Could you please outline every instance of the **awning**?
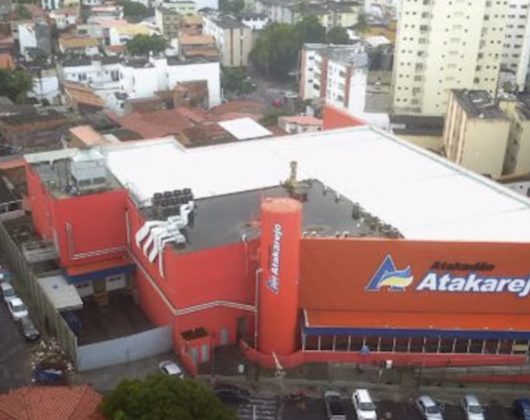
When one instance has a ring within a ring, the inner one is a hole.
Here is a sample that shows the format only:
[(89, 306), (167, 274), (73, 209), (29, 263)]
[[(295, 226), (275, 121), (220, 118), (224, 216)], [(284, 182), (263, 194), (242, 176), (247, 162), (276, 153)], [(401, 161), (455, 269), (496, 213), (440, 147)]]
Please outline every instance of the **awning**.
[(67, 278), (70, 283), (81, 283), (101, 279), (110, 276), (122, 274), (127, 274), (135, 271), (136, 265), (129, 260), (125, 260), (120, 258), (121, 259), (113, 259), (85, 265), (66, 268)]
[(65, 277), (58, 275), (60, 276), (54, 276), (42, 278), (37, 278), (37, 281), (42, 288), (45, 294), (53, 305), (58, 311), (65, 311), (83, 308), (83, 303), (77, 291), (76, 287), (68, 283)]
[(305, 310), (303, 332), (308, 335), (341, 335), (364, 336), (399, 337), (461, 338), (466, 339), (479, 339), (530, 340), (530, 315), (468, 314), (414, 313), (334, 311)]

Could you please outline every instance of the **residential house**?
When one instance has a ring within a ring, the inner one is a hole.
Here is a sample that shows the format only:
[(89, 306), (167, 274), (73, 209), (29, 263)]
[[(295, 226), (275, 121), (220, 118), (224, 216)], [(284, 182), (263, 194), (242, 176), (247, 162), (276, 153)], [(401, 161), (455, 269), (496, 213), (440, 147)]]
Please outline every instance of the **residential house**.
[(100, 53), (99, 49), (100, 43), (96, 38), (81, 36), (64, 35), (59, 38), (58, 43), (60, 53), (64, 55), (77, 55), (94, 56)]
[(99, 20), (100, 21), (106, 19), (111, 20), (122, 19), (124, 18), (123, 9), (123, 5), (103, 5), (99, 6), (94, 6), (90, 8), (90, 15), (87, 20), (88, 24), (89, 23), (95, 20)]
[(78, 21), (79, 13), (77, 8), (65, 8), (63, 9), (52, 10), (49, 14), (50, 19), (54, 22), (57, 29), (59, 30), (63, 30), (71, 26), (75, 26)]
[(530, 172), (530, 97), (527, 93), (519, 94), (511, 108), (505, 111), (510, 120), (510, 128), (503, 171), (503, 174), (521, 174)]
[(6, 52), (4, 53), (0, 53), (0, 69), (11, 69), (15, 68), (15, 63), (12, 54)]
[(230, 16), (215, 17), (213, 16), (203, 16), (204, 25), (203, 30), (204, 34), (213, 36), (215, 38), (217, 47), (220, 52), (222, 65), (226, 67), (246, 67), (248, 64), (248, 58), (253, 46), (253, 42), (252, 29)]
[(203, 21), (201, 16), (197, 15), (184, 15), (180, 16), (179, 25), (178, 29), (180, 34), (194, 35), (198, 35), (203, 34)]
[(448, 159), (466, 168), (481, 174), (499, 178), (503, 171), (510, 127), (510, 121), (489, 93), (485, 91), (469, 90), (450, 90), (449, 101), (445, 122), (443, 141), (446, 155)]
[(155, 33), (153, 29), (144, 24), (129, 24), (113, 26), (109, 28), (109, 37), (110, 45), (126, 45), (128, 41), (132, 40), (136, 35), (151, 35)]
[(179, 53), (184, 57), (190, 59), (196, 57), (204, 57), (212, 59), (219, 59), (219, 53), (216, 47), (216, 43), (214, 37), (209, 35), (191, 35), (181, 34), (179, 38)]
[(296, 134), (308, 132), (321, 131), (323, 128), (323, 120), (312, 116), (299, 115), (297, 116), (283, 116), (278, 118), (278, 127), (285, 131), (286, 133), (291, 134)]
[(264, 29), (268, 25), (270, 21), (269, 17), (265, 13), (243, 12), (238, 17), (242, 24), (250, 28), (254, 31), (260, 31)]
[(32, 68), (31, 72), (33, 79), (33, 88), (27, 95), (36, 99), (41, 102), (45, 100), (50, 104), (59, 104), (61, 95), (58, 75), (55, 67), (40, 67), (36, 68)]
[(192, 14), (196, 13), (197, 9), (195, 0), (163, 0), (158, 7), (160, 7), (171, 10), (181, 15)]
[(432, 151), (438, 154), (443, 154), (443, 148), (444, 116), (401, 115), (390, 115), (390, 128), (392, 133), (398, 137), (421, 147)]
[(47, 22), (39, 19), (40, 20), (29, 22), (19, 23), (17, 27), (19, 46), (20, 53), (30, 62), (35, 56), (43, 55), (50, 56), (51, 52), (51, 32)]

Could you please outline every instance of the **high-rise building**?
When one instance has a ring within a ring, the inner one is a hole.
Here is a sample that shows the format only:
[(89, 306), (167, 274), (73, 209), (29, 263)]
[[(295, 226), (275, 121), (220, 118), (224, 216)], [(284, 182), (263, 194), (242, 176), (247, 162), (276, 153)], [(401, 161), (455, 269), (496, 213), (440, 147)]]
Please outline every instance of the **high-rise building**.
[(525, 87), (530, 61), (530, 31), (529, 0), (508, 0), (506, 12), (507, 18), (505, 33), (505, 39), (501, 62), (501, 65), (504, 70), (513, 74), (513, 81), (515, 85), (510, 89), (522, 92)]
[(507, 8), (506, 0), (499, 1), (481, 0), (445, 0), (441, 1), (425, 0), (402, 0), (397, 34), (393, 81), (393, 107), (395, 112), (411, 114), (444, 115), (447, 109), (448, 94), (451, 89), (481, 89), (495, 96), (504, 42)]

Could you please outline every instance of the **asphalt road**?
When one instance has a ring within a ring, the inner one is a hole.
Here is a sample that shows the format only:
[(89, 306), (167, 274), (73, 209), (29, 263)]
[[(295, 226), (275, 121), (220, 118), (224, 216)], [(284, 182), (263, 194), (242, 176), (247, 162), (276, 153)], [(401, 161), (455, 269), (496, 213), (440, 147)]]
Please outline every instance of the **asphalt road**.
[(31, 381), (30, 346), (25, 340), (12, 319), (2, 298), (0, 296), (0, 393), (4, 393), (12, 389), (29, 384)]
[[(325, 408), (322, 400), (318, 399), (307, 399), (305, 408), (301, 407), (295, 403), (287, 402), (281, 410), (281, 420), (326, 420)], [(378, 418), (388, 418), (394, 420), (423, 420), (413, 405), (409, 404), (382, 401), (377, 403), (377, 408)], [(517, 420), (510, 409), (498, 406), (493, 406), (489, 407), (485, 407), (486, 420)], [(463, 411), (457, 406), (446, 406), (443, 413), (444, 420), (466, 420)], [(352, 420), (357, 419), (353, 409), (353, 406), (349, 400), (345, 400), (347, 418)], [(390, 412), (390, 417), (385, 415)]]

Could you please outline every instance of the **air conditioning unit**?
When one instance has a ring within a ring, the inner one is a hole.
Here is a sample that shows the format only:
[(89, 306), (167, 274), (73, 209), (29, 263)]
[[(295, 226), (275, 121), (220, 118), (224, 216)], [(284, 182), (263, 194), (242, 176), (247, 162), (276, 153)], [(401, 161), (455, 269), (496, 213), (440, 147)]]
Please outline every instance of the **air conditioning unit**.
[(105, 160), (102, 154), (96, 150), (90, 149), (92, 150), (80, 150), (72, 157), (71, 161), (70, 170), (71, 176), (78, 190), (82, 192), (86, 192), (98, 190), (106, 188), (108, 184), (108, 175)]

